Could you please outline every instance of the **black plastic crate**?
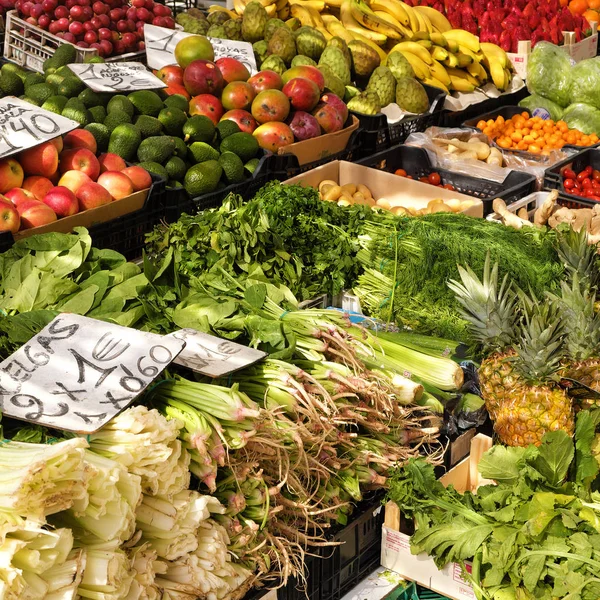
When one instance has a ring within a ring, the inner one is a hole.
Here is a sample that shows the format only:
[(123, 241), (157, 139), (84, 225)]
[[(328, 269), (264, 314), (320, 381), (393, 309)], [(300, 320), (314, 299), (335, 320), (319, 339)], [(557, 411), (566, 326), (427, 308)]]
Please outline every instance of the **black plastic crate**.
[(305, 590), (296, 580), (290, 580), (287, 585), (277, 591), (278, 600), (338, 600), (380, 565), (381, 534), (385, 511), (381, 503), (384, 493), (377, 493), (372, 500), (362, 503), (355, 512), (353, 520), (344, 528), (333, 534), (332, 541), (341, 542), (341, 545), (314, 549), (317, 556), (306, 556), (306, 586)]
[(357, 162), (361, 165), (381, 169), (392, 173), (399, 169), (403, 169), (415, 179), (428, 176), (432, 171), (440, 174), (442, 184), (450, 184), (459, 192), (481, 199), (484, 206), (484, 216), (492, 212), (492, 203), (495, 198), (502, 198), (509, 204), (535, 191), (536, 183), (536, 178), (532, 175), (523, 172), (511, 170), (504, 181), (500, 183), (471, 176), (432, 166), (429, 156), (424, 149), (412, 146), (399, 145)]
[(461, 127), (465, 121), (469, 121), (478, 118), (478, 115), (497, 114), (501, 108), (508, 105), (511, 106), (516, 105), (523, 99), (530, 94), (525, 86), (518, 91), (508, 94), (501, 95), (497, 98), (489, 98), (481, 102), (471, 105), (460, 111), (454, 111), (444, 110), (441, 119), (441, 126), (450, 128)]
[(591, 165), (593, 169), (600, 170), (600, 148), (588, 148), (564, 160), (557, 163), (545, 171), (543, 187), (547, 190), (558, 189), (562, 197), (591, 206), (597, 204), (597, 202), (572, 194), (565, 190), (563, 184), (562, 172), (569, 167), (577, 173), (583, 170), (586, 166)]
[[(165, 187), (165, 180), (151, 173), (153, 182), (144, 205), (141, 209), (106, 222), (97, 224), (88, 228), (94, 247), (114, 250), (122, 254), (129, 260), (141, 257), (144, 246), (145, 235), (151, 231), (165, 216), (168, 199)], [(10, 249), (15, 242), (13, 235), (9, 232), (2, 232), (0, 236), (0, 253)]]
[(389, 148), (405, 141), (410, 134), (424, 131), (430, 127), (440, 125), (446, 94), (438, 88), (427, 85), (423, 85), (428, 95), (430, 106), (429, 112), (419, 115), (407, 117), (396, 123), (390, 125), (385, 114), (371, 115), (364, 115), (350, 111), (360, 120), (360, 132), (356, 157), (365, 157)]
[(165, 214), (165, 220), (170, 223), (176, 221), (182, 213), (194, 214), (202, 210), (219, 207), (230, 193), (238, 194), (246, 200), (250, 200), (268, 180), (268, 164), (269, 156), (264, 154), (252, 177), (240, 183), (234, 184), (207, 194), (191, 198), (183, 188), (174, 188), (167, 191), (170, 195)]

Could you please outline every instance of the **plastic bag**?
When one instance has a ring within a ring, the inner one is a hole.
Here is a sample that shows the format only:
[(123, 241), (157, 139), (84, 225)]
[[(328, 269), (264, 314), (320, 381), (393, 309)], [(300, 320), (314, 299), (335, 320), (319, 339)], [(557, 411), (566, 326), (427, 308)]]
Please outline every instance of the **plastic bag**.
[(563, 108), (570, 104), (571, 75), (571, 64), (569, 56), (557, 46), (547, 42), (539, 42), (535, 46), (529, 58), (527, 70), (527, 86), (530, 94), (537, 94), (554, 102)]
[(600, 108), (600, 58), (590, 58), (582, 61), (572, 68), (571, 73), (571, 81), (572, 81), (570, 98), (572, 103), (583, 103), (592, 106), (596, 108)]
[(519, 102), (519, 106), (527, 109), (531, 112), (533, 116), (538, 116), (544, 119), (550, 119), (556, 121), (561, 120), (563, 113), (563, 108), (550, 100), (536, 94), (534, 94), (525, 98)]
[(590, 134), (594, 133), (600, 136), (600, 110), (587, 104), (581, 103), (577, 103), (569, 106), (563, 113), (563, 119), (571, 129), (577, 129), (581, 131), (585, 134)]

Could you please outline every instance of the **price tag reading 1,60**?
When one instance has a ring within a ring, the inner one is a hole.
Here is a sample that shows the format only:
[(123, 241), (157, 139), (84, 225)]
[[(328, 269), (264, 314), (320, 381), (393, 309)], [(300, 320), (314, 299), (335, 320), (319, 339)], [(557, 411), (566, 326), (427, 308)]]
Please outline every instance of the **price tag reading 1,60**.
[(9, 416), (25, 421), (85, 434), (95, 432), (129, 405), (177, 356), (185, 345), (184, 341), (173, 338), (135, 330), (78, 315), (65, 313), (58, 316), (37, 335), (0, 364), (0, 411)]
[(35, 146), (41, 143), (57, 137), (79, 127), (79, 123), (56, 114), (14, 97), (0, 98), (0, 158), (5, 157)]

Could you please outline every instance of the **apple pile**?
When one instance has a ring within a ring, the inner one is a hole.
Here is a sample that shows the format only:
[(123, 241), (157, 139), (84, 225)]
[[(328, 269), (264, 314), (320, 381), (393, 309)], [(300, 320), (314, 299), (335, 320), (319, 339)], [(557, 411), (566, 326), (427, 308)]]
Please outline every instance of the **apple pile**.
[(138, 191), (148, 189), (152, 182), (150, 174), (140, 166), (127, 166), (123, 159), (116, 154), (106, 153), (96, 156), (97, 147), (93, 134), (83, 129), (77, 129), (65, 135), (24, 151), (15, 156), (0, 160), (0, 231), (16, 232), (52, 223), (61, 218), (66, 217), (122, 199)]
[(6, 13), (14, 9), (15, 5), (15, 0), (0, 0), (0, 17), (5, 18)]
[[(239, 61), (233, 58), (223, 57), (215, 61), (204, 41), (203, 36), (191, 36), (179, 42), (175, 50), (175, 57), (180, 65), (166, 67), (155, 73), (168, 85), (167, 94), (183, 94), (190, 99), (189, 111), (191, 115), (202, 114), (212, 119), (215, 124), (224, 120), (231, 120), (237, 123), (241, 131), (254, 134), (261, 148), (273, 152), (297, 141), (303, 141), (343, 129), (348, 117), (348, 109), (342, 99), (331, 93), (324, 93), (324, 76), (318, 68), (306, 65), (290, 68), (281, 75), (271, 70), (262, 71), (251, 77), (247, 68)], [(191, 47), (191, 38), (203, 38), (195, 42), (195, 47)], [(185, 53), (179, 46), (186, 43)]]
[(82, 48), (94, 48), (103, 57), (141, 51), (145, 49), (143, 28), (146, 23), (173, 29), (175, 24), (170, 7), (152, 0), (131, 0), (131, 6), (124, 0), (16, 0), (15, 7), (20, 17), (24, 18), (27, 22)]

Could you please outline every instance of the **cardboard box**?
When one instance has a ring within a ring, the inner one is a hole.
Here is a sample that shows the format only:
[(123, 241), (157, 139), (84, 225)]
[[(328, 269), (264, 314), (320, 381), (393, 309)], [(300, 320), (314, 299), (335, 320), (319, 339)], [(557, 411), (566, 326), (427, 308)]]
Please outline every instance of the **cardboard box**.
[(351, 117), (352, 121), (350, 125), (337, 132), (323, 135), (316, 138), (294, 143), (278, 149), (278, 155), (284, 155), (291, 154), (297, 157), (299, 165), (305, 164), (320, 160), (343, 151), (347, 146), (352, 134), (359, 128), (359, 120), (353, 114)]
[(364, 184), (370, 189), (375, 199), (386, 198), (393, 207), (398, 206), (418, 209), (425, 208), (428, 202), (436, 198), (446, 200), (455, 199), (473, 201), (472, 205), (462, 213), (475, 217), (483, 218), (483, 204), (481, 200), (467, 195), (402, 177), (383, 171), (345, 161), (333, 161), (287, 180), (284, 184), (296, 184), (305, 187), (311, 186), (317, 187), (322, 180), (333, 180), (342, 185), (347, 183)]
[(28, 236), (51, 232), (70, 233), (74, 227), (84, 227), (89, 228), (94, 225), (110, 221), (141, 209), (144, 205), (152, 188), (139, 191), (120, 200), (116, 200), (108, 204), (93, 209), (89, 209), (71, 216), (62, 218), (52, 223), (34, 228), (23, 230), (13, 234), (14, 239), (18, 240)]
[[(558, 46), (571, 57), (573, 65), (585, 59), (592, 58), (597, 55), (598, 45), (598, 38), (597, 23), (593, 21), (590, 25), (592, 29), (592, 35), (584, 39), (579, 42), (575, 42), (575, 32), (563, 32), (564, 40), (563, 46)], [(515, 71), (521, 78), (526, 79), (528, 61), (532, 50), (530, 41), (518, 41), (518, 53), (507, 53), (507, 54), (513, 65)]]
[[(474, 590), (462, 577), (462, 569), (457, 563), (451, 563), (441, 570), (437, 568), (433, 559), (426, 554), (412, 555), (410, 548), (410, 536), (402, 532), (400, 526), (400, 509), (395, 503), (389, 502), (386, 506), (385, 520), (382, 535), (381, 565), (422, 586), (428, 588), (453, 600), (471, 600), (475, 598)], [(481, 485), (493, 483), (480, 477), (477, 468), (480, 458), (492, 445), (492, 439), (479, 433), (471, 440), (471, 455), (439, 479), (446, 486), (452, 484), (458, 492), (474, 491)]]

